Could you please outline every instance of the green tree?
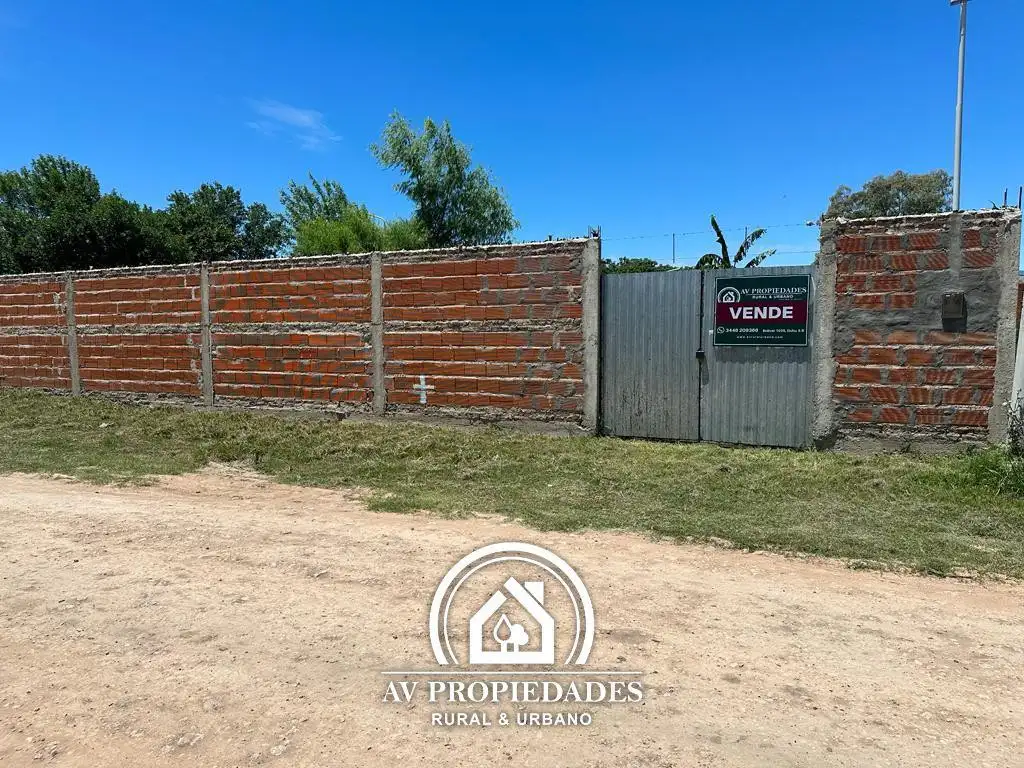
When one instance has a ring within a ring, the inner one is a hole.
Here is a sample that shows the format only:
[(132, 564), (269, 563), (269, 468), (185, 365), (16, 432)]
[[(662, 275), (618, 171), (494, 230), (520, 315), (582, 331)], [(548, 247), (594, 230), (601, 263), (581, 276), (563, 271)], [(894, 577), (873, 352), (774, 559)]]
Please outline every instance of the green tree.
[(519, 223), (514, 217), (502, 190), (493, 185), (488, 171), (480, 166), (473, 167), (469, 149), (454, 138), (448, 121), (438, 124), (428, 118), (424, 123), (422, 132), (417, 133), (405, 118), (396, 112), (385, 127), (380, 144), (371, 145), (371, 151), (383, 166), (399, 170), (407, 177), (394, 187), (413, 201), (415, 208), (414, 216), (426, 233), (429, 247), (444, 247), (508, 242)]
[(186, 259), (179, 243), (168, 229), (165, 213), (140, 205), (113, 192), (102, 196), (91, 211), (96, 267), (132, 266), (176, 263)]
[(671, 271), (677, 267), (659, 263), (649, 258), (636, 258), (622, 257), (615, 261), (611, 260), (602, 260), (602, 271), (605, 273), (638, 273)]
[(301, 224), (318, 219), (331, 221), (340, 219), (350, 203), (340, 183), (329, 179), (318, 181), (310, 172), (309, 177), (310, 185), (300, 185), (293, 180), (288, 182), (288, 187), (280, 192), (280, 200), (285, 210), (285, 219), (290, 236), (295, 237)]
[(301, 222), (298, 227), (294, 254), (302, 256), (359, 253), (386, 250), (412, 250), (426, 247), (426, 237), (417, 222), (400, 219), (382, 224), (378, 223), (364, 206), (350, 205), (335, 219), (317, 219)]
[(851, 219), (936, 213), (950, 211), (952, 201), (952, 179), (949, 173), (942, 169), (922, 174), (909, 174), (900, 170), (888, 176), (878, 176), (865, 183), (861, 190), (855, 192), (846, 186), (840, 186), (831, 198), (829, 206), (824, 218), (829, 219), (842, 217)]
[(756, 267), (775, 254), (776, 249), (765, 250), (754, 256), (749, 255), (754, 245), (767, 231), (761, 227), (748, 233), (736, 253), (732, 256), (724, 235), (714, 215), (711, 215), (711, 224), (720, 247), (719, 253), (708, 253), (701, 257), (696, 264), (696, 269), (724, 269), (744, 267)]
[(258, 203), (247, 206), (243, 203), (239, 190), (216, 182), (212, 184), (203, 184), (191, 194), (176, 190), (168, 198), (169, 203), (166, 213), (167, 227), (177, 241), (175, 249), (187, 261), (246, 259), (263, 259), (277, 256), (288, 239), (285, 220), (282, 216), (270, 212), (264, 204)]
[(90, 169), (60, 156), (40, 155), (22, 170), (0, 173), (0, 229), (4, 234), (0, 243), (7, 251), (0, 257), (1, 268), (13, 272), (22, 272), (85, 268), (92, 266), (96, 255), (91, 220), (92, 209), (101, 198), (99, 183)]

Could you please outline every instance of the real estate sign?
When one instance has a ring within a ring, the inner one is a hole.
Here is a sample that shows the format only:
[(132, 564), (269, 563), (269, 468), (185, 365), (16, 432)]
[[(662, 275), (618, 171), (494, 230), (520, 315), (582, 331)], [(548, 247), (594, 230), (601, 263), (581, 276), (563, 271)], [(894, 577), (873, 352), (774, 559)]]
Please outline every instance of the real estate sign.
[(805, 274), (749, 277), (716, 277), (714, 346), (806, 346), (808, 342), (808, 311), (810, 291), (810, 276)]

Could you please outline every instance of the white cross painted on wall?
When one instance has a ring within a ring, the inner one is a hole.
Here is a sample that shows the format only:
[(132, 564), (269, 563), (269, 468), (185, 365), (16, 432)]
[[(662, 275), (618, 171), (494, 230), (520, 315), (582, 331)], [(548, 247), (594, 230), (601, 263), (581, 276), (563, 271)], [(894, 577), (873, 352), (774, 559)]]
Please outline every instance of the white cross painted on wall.
[(420, 400), (421, 404), (427, 404), (427, 394), (429, 390), (434, 390), (436, 386), (427, 384), (425, 375), (420, 375), (418, 384), (413, 385), (413, 389), (419, 392)]

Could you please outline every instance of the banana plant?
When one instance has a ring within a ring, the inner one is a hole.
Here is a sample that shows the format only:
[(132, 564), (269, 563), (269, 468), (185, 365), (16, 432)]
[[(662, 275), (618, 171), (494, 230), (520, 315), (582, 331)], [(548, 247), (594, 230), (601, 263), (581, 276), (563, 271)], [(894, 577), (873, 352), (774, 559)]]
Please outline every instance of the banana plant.
[(735, 255), (731, 255), (726, 239), (714, 215), (711, 215), (711, 224), (720, 246), (720, 253), (708, 253), (701, 257), (695, 267), (702, 270), (713, 269), (747, 268), (756, 267), (775, 254), (776, 249), (768, 249), (754, 256), (749, 255), (754, 245), (767, 231), (763, 228), (758, 228), (747, 234)]

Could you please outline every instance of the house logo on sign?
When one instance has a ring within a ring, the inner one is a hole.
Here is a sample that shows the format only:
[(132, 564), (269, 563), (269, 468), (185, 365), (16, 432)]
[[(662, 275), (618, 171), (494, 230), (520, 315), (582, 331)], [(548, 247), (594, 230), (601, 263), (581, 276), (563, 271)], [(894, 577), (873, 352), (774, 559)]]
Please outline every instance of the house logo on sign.
[(740, 303), (742, 299), (739, 290), (733, 287), (726, 287), (719, 292), (717, 298), (718, 303), (725, 303), (729, 304), (734, 303)]
[(502, 607), (508, 599), (502, 591), (496, 591), (491, 597), (470, 620), (469, 664), (555, 664), (554, 648), (555, 620), (544, 608), (544, 581), (531, 581), (521, 584), (514, 578), (509, 578), (503, 585), (508, 592), (540, 626), (540, 649), (535, 651), (521, 650), (530, 643), (530, 635), (521, 623), (512, 624), (503, 612), (495, 624), (492, 634), (500, 649), (496, 651), (484, 651), (484, 626)]
[[(448, 571), (436, 590), (430, 611), (429, 628), (431, 646), (438, 664), (457, 665), (466, 661), (471, 665), (583, 665), (589, 656), (595, 635), (593, 606), (587, 589), (571, 566), (555, 554), (536, 545), (504, 542), (483, 547), (467, 555)], [(468, 634), (459, 636), (452, 615), (457, 593), (468, 586), (471, 592), (474, 580), (488, 578), (515, 568), (524, 569), (539, 575), (524, 579), (504, 574), (500, 589), (490, 591), (483, 601), (476, 604), (464, 627)], [(456, 651), (464, 638), (468, 647), (468, 658), (460, 659)], [(556, 616), (551, 606), (556, 593), (562, 615)]]
[(429, 616), (429, 638), (435, 658), (442, 669), (381, 671), (388, 679), (381, 701), (410, 708), (418, 701), (426, 705), (413, 711), (427, 716), (431, 727), (497, 727), (516, 726), (537, 728), (592, 725), (597, 712), (591, 705), (634, 705), (644, 702), (642, 671), (582, 668), (590, 656), (595, 636), (594, 610), (588, 591), (574, 569), (560, 557), (537, 545), (515, 542), (504, 542), (481, 547), (461, 559), (446, 573), (434, 593)]

